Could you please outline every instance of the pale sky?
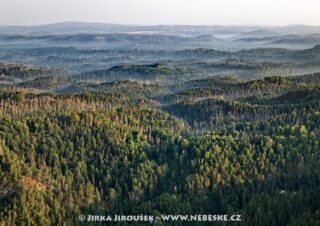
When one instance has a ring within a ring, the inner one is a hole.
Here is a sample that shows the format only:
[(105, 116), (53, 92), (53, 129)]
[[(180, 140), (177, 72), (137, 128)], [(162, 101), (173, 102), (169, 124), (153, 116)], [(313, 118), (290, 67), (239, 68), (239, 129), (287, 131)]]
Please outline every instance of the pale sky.
[(0, 0), (0, 24), (5, 25), (24, 25), (43, 24), (68, 21), (97, 22), (125, 24), (143, 24), (147, 25), (156, 24), (179, 24), (202, 25), (278, 25), (297, 24), (320, 25), (320, 0)]

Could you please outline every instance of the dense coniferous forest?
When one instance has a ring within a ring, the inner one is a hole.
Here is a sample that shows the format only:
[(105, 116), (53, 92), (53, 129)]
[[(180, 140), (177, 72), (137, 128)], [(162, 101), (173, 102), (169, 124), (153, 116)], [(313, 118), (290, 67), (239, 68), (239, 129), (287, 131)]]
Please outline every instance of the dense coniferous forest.
[[(13, 36), (9, 27), (1, 31), (0, 43), (11, 44), (12, 48), (1, 45), (0, 62), (0, 225), (150, 225), (150, 222), (79, 222), (79, 215), (129, 215), (202, 214), (241, 215), (241, 222), (190, 222), (186, 221), (158, 222), (154, 225), (232, 225), (255, 226), (272, 225), (307, 226), (320, 225), (320, 103), (320, 49), (317, 35), (305, 34), (274, 36), (265, 35), (264, 40), (270, 47), (246, 49), (228, 50), (224, 47), (228, 41), (204, 33), (218, 33), (214, 28), (199, 28), (199, 34), (187, 37), (181, 35), (134, 35), (129, 33), (85, 34), (71, 34), (59, 35), (47, 34), (32, 36), (27, 30)], [(237, 28), (239, 33), (230, 43), (249, 43), (261, 42), (262, 37), (249, 36), (247, 28)], [(208, 47), (208, 41), (222, 47), (214, 49)]]

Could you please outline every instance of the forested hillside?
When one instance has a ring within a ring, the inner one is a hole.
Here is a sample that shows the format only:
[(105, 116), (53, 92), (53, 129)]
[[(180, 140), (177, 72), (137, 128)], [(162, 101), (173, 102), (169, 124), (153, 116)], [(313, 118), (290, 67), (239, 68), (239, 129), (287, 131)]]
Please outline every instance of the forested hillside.
[[(1, 91), (1, 120), (0, 127), (1, 153), (1, 222), (10, 225), (16, 225), (20, 223), (46, 225), (79, 224), (78, 215), (87, 213), (112, 214), (149, 214), (154, 215), (170, 213), (183, 214), (209, 212), (224, 214), (241, 214), (243, 221), (238, 225), (317, 225), (319, 221), (320, 186), (319, 160), (320, 116), (320, 96), (317, 75), (307, 75), (302, 77), (272, 78), (248, 82), (240, 82), (233, 79), (217, 79), (204, 82), (196, 81), (176, 86), (185, 90), (163, 97), (166, 89), (153, 86), (141, 86), (134, 82), (102, 84), (106, 91), (92, 92), (95, 86), (90, 86), (91, 91), (81, 94), (33, 94), (26, 91)], [(134, 95), (125, 92), (129, 87), (138, 92)], [(177, 117), (153, 108), (162, 108)], [(205, 85), (212, 88), (199, 89)], [(144, 93), (139, 91), (139, 87), (143, 88)], [(154, 93), (145, 89), (154, 89)]]

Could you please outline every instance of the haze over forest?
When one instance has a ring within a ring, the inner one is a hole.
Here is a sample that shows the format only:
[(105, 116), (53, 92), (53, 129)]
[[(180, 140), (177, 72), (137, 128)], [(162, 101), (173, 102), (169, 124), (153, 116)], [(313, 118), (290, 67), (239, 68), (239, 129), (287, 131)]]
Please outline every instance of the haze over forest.
[[(5, 24), (0, 26), (0, 225), (150, 225), (150, 222), (87, 222), (89, 215), (148, 215), (160, 218), (156, 225), (210, 225), (214, 223), (188, 220), (166, 221), (161, 216), (171, 214), (195, 215), (208, 214), (229, 216), (227, 222), (214, 222), (218, 225), (262, 226), (266, 225), (311, 226), (320, 224), (320, 29), (316, 3), (309, 1), (269, 1), (267, 6), (260, 1), (190, 1), (148, 1), (141, 0), (129, 1), (79, 1), (49, 1), (31, 0), (24, 4), (14, 0), (0, 3), (0, 23)], [(17, 11), (14, 16), (9, 9), (18, 5)], [(99, 21), (51, 23), (52, 21)], [(43, 7), (41, 12), (35, 12), (34, 5)], [(241, 221), (230, 222), (235, 214)], [(173, 24), (209, 24), (199, 26)], [(228, 7), (230, 2), (235, 4), (233, 8)]]

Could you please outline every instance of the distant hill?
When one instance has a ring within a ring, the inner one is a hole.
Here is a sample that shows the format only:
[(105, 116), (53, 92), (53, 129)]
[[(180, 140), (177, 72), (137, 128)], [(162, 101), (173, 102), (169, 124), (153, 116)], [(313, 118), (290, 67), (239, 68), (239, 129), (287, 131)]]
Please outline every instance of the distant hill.
[(283, 37), (277, 40), (272, 42), (271, 44), (285, 44), (298, 45), (296, 44), (303, 45), (315, 45), (320, 43), (320, 35), (318, 32), (317, 34), (301, 35), (292, 35)]
[(229, 53), (225, 51), (221, 51), (213, 49), (203, 48), (197, 48), (193, 49), (189, 49), (178, 51), (175, 52), (174, 55), (177, 56), (185, 58), (206, 58), (221, 57), (225, 57), (229, 55)]
[(249, 38), (260, 38), (274, 36), (280, 35), (282, 34), (275, 31), (267, 29), (257, 29), (259, 30), (255, 30), (248, 32), (244, 33), (236, 37), (237, 41), (238, 40)]
[(144, 82), (125, 80), (123, 81), (119, 81), (100, 83), (95, 83), (85, 82), (75, 83), (63, 88), (58, 92), (69, 93), (94, 92), (101, 92), (115, 94), (119, 94), (124, 93), (133, 96), (137, 95), (147, 97), (153, 97), (158, 95), (163, 91), (163, 87), (157, 85), (142, 83)]
[(295, 52), (294, 57), (297, 59), (307, 60), (313, 62), (318, 61), (316, 62), (320, 62), (320, 45), (316, 45), (312, 48), (303, 50)]
[(0, 75), (3, 79), (7, 78), (11, 80), (19, 79), (22, 80), (26, 80), (35, 78), (40, 77), (42, 77), (50, 75), (56, 75), (63, 74), (63, 71), (61, 70), (36, 66), (23, 64), (19, 64), (3, 63), (0, 62)]
[(257, 37), (252, 37), (237, 39), (233, 42), (244, 42), (255, 43), (276, 44), (297, 45), (314, 45), (320, 43), (320, 33), (315, 33), (317, 34), (300, 35), (296, 34), (284, 35), (271, 36)]
[(288, 35), (284, 35), (270, 36), (257, 37), (253, 37), (243, 38), (235, 40), (235, 42), (267, 42), (265, 43), (275, 42), (281, 40), (288, 39), (292, 39), (301, 37), (300, 35), (292, 34)]
[(20, 83), (16, 86), (24, 88), (29, 88), (45, 90), (54, 90), (58, 88), (60, 88), (67, 85), (68, 83), (68, 79), (61, 77), (56, 77), (51, 76), (47, 77), (42, 77)]
[(192, 35), (194, 36), (206, 34), (211, 34), (219, 36), (222, 35), (228, 35), (232, 34), (238, 38), (253, 37), (294, 34), (303, 34), (320, 33), (320, 26), (295, 25), (276, 27), (268, 26), (270, 27), (260, 26), (218, 26), (220, 25), (207, 26), (171, 25), (144, 26), (132, 25), (125, 25), (113, 24), (97, 23), (75, 22), (65, 22), (61, 23), (48, 24), (33, 26), (0, 26), (1, 34), (18, 34), (37, 35), (70, 34), (88, 33), (95, 34), (118, 33), (150, 33), (182, 35)]
[(117, 65), (105, 70), (99, 70), (85, 73), (72, 77), (75, 79), (88, 80), (92, 80), (92, 79), (109, 81), (124, 80), (133, 79), (142, 80), (146, 80), (155, 79), (153, 80), (169, 78), (171, 76), (179, 75), (184, 73), (183, 70), (162, 64), (156, 63), (157, 64), (143, 65), (129, 65), (125, 64), (123, 65)]
[(41, 36), (23, 35), (3, 35), (5, 34), (0, 35), (0, 40), (7, 41), (25, 41), (40, 40), (62, 42), (94, 42), (98, 41), (109, 42), (117, 42), (128, 41), (146, 43), (169, 42), (167, 41), (176, 42), (201, 42), (224, 41), (211, 35), (206, 35), (192, 36), (188, 37), (175, 35), (153, 34), (133, 34), (121, 33), (99, 34), (82, 33), (80, 34), (76, 34), (68, 35), (70, 34), (50, 35)]

